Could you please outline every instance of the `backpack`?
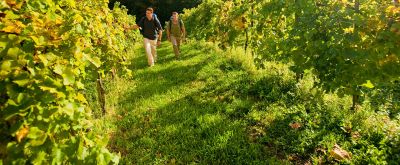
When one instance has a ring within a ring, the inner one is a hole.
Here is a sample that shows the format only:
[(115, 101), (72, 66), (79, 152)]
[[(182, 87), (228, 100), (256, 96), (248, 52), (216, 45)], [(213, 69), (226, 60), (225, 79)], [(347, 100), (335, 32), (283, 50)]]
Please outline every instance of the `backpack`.
[(157, 15), (154, 13), (153, 14), (153, 19), (158, 19)]
[[(178, 19), (180, 31), (182, 32), (183, 21), (180, 19)], [(169, 22), (169, 30), (171, 33), (172, 22), (173, 20), (172, 15)]]

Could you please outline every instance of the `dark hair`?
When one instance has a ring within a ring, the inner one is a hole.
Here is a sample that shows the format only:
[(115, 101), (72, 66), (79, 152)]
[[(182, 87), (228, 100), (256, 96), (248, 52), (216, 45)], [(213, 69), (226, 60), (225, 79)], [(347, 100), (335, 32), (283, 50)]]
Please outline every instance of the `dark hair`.
[(177, 14), (179, 13), (175, 11), (171, 13), (174, 14), (172, 15)]
[(148, 11), (149, 11), (153, 13), (154, 11), (155, 10), (151, 7), (149, 7), (145, 10)]

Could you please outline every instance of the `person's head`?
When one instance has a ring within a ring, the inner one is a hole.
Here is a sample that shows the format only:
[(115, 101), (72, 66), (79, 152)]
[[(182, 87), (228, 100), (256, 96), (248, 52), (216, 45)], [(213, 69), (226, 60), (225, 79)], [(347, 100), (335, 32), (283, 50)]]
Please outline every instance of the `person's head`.
[(178, 12), (172, 12), (172, 19), (174, 20), (178, 20), (179, 16)]
[(152, 19), (154, 10), (154, 9), (150, 7), (146, 9), (146, 16), (149, 20)]

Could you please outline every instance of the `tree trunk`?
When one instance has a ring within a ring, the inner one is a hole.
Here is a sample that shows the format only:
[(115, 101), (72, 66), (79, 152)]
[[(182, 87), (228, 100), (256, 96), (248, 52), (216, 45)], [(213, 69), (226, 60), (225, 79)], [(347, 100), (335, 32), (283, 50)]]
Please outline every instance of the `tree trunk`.
[[(248, 35), (249, 31), (249, 27), (252, 28), (254, 25), (254, 20), (252, 19), (250, 19), (250, 25), (247, 29), (246, 27), (245, 35), (246, 35), (245, 47), (245, 51), (247, 54), (247, 49), (249, 45), (249, 33)], [(251, 9), (251, 16), (254, 16), (254, 4), (252, 4)]]
[(247, 27), (245, 31), (246, 39), (245, 44), (245, 48), (244, 48), (246, 53), (247, 53), (247, 49), (249, 40), (248, 32), (248, 28)]
[(298, 81), (302, 79), (304, 75), (304, 73), (302, 72), (296, 72), (296, 81)]
[(105, 90), (103, 84), (102, 77), (101, 79), (101, 75), (99, 72), (97, 82), (97, 89), (99, 101), (102, 111), (103, 116), (104, 115), (106, 114), (106, 110), (105, 105), (106, 105), (105, 100)]
[(353, 104), (352, 102), (352, 105), (351, 109), (353, 110), (357, 110), (357, 107), (361, 104), (359, 103), (360, 95), (358, 95), (354, 94), (352, 100)]
[(356, 12), (359, 12), (360, 10), (360, 1), (359, 0), (355, 0), (355, 8)]
[(117, 69), (114, 67), (113, 66), (111, 70), (112, 74), (112, 79), (115, 79), (117, 75)]

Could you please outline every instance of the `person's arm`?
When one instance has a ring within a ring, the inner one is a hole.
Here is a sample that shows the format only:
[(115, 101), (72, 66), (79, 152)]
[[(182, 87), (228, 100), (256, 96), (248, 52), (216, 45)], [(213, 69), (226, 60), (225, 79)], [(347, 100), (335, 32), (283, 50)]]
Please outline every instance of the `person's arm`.
[(134, 29), (135, 30), (140, 28), (139, 25), (136, 24), (131, 26), (126, 27), (127, 30), (131, 30)]
[(184, 26), (183, 26), (182, 30), (183, 36), (184, 39), (186, 36), (186, 30)]
[(161, 44), (162, 34), (163, 29), (162, 28), (161, 24), (158, 19), (154, 19), (156, 20), (156, 25), (158, 29), (158, 36), (157, 45), (159, 46)]
[(166, 26), (166, 30), (167, 36), (168, 41), (170, 41), (170, 33), (169, 28), (170, 24), (169, 26), (170, 22), (167, 22)]
[(128, 28), (131, 29), (135, 29), (133, 30), (142, 29), (144, 23), (144, 19), (142, 18), (138, 23), (133, 25)]
[(162, 30), (159, 30), (158, 34), (159, 34), (157, 42), (158, 47), (161, 43), (162, 35)]
[(135, 29), (133, 30), (141, 29), (143, 27), (144, 21), (144, 17), (140, 19), (138, 23), (131, 26), (125, 27), (126, 30), (130, 30)]
[(182, 22), (182, 33), (183, 41), (187, 40), (186, 39), (186, 31), (183, 21)]

